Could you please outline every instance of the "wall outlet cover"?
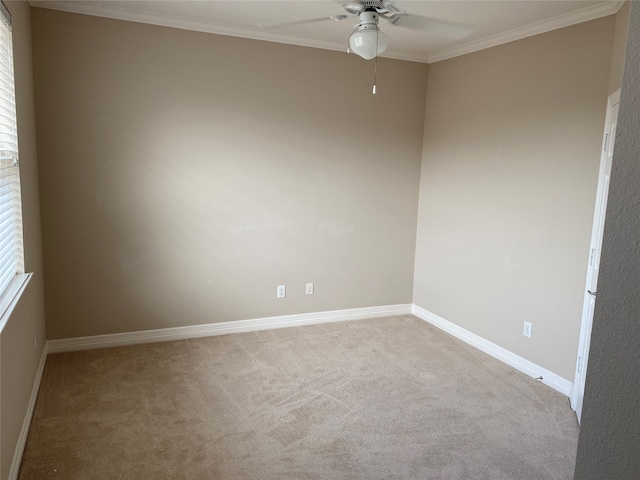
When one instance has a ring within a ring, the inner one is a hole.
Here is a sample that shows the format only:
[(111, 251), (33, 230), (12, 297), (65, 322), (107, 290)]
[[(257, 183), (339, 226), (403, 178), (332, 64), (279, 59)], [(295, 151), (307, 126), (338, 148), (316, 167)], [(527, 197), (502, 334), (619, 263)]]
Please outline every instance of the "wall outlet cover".
[(529, 322), (524, 321), (523, 335), (526, 337), (531, 338), (532, 334), (532, 324)]

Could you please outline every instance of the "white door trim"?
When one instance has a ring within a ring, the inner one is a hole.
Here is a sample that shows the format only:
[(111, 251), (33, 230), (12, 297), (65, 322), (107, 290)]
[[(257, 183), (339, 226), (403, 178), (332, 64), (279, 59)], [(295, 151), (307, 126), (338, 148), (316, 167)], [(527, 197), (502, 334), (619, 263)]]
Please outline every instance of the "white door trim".
[(604, 135), (602, 147), (594, 216), (588, 262), (586, 282), (584, 292), (582, 317), (575, 374), (570, 399), (572, 408), (577, 414), (579, 423), (581, 418), (583, 398), (590, 345), (593, 315), (593, 305), (594, 299), (589, 292), (595, 283), (592, 265), (598, 265), (601, 253), (602, 236), (608, 192), (608, 186), (605, 180), (607, 173), (607, 160), (613, 146), (614, 140), (611, 130), (617, 119), (612, 117), (614, 108), (620, 101), (620, 89), (609, 96), (606, 115)]

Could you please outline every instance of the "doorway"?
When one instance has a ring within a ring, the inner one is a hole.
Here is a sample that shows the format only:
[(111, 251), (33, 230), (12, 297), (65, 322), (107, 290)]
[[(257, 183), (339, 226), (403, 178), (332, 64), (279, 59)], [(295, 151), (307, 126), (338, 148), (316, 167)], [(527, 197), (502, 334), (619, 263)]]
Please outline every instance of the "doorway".
[(584, 294), (583, 309), (576, 368), (571, 397), (571, 407), (576, 413), (579, 423), (581, 419), (592, 326), (597, 292), (597, 283), (600, 263), (601, 251), (613, 154), (620, 96), (620, 89), (609, 96), (605, 123), (605, 127), (598, 182), (595, 208), (588, 262), (587, 276)]

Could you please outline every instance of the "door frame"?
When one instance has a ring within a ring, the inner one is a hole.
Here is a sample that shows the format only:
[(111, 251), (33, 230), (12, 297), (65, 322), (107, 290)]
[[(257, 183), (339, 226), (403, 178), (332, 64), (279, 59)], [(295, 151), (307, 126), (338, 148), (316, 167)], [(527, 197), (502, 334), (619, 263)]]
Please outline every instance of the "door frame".
[(584, 391), (590, 346), (593, 317), (590, 306), (593, 300), (589, 290), (591, 286), (593, 273), (591, 267), (594, 260), (599, 263), (602, 241), (602, 226), (605, 220), (606, 208), (601, 208), (607, 203), (608, 189), (605, 195), (605, 178), (608, 153), (616, 138), (609, 138), (612, 123), (618, 119), (612, 118), (613, 107), (620, 103), (620, 89), (612, 93), (608, 98), (604, 133), (601, 152), (599, 173), (594, 215), (587, 267), (587, 273), (584, 291), (583, 307), (575, 374), (570, 399), (571, 407), (576, 413), (580, 423), (582, 410), (582, 399), (584, 395)]

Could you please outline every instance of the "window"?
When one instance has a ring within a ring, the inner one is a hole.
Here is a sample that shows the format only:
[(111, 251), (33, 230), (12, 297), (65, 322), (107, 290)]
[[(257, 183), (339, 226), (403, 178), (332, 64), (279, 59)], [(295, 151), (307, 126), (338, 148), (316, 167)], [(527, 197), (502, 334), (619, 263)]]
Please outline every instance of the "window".
[(0, 2), (0, 170), (0, 331), (4, 325), (11, 311), (30, 276), (24, 274), (24, 262), (22, 232), (22, 221), (18, 145), (14, 79), (11, 16), (5, 5)]

